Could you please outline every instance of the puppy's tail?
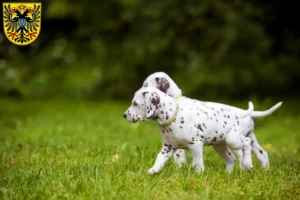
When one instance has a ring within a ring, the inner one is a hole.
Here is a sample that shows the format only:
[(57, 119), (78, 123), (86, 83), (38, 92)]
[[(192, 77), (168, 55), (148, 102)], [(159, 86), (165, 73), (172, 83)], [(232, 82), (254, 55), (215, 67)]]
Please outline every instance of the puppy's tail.
[(245, 110), (245, 112), (243, 112), (240, 116), (242, 119), (246, 117), (252, 116), (252, 113), (254, 109), (253, 103), (250, 101), (249, 102), (249, 106), (248, 110)]
[(265, 111), (255, 111), (251, 113), (251, 117), (253, 118), (257, 118), (266, 116), (271, 114), (282, 105), (282, 102), (280, 102), (278, 103), (269, 109)]

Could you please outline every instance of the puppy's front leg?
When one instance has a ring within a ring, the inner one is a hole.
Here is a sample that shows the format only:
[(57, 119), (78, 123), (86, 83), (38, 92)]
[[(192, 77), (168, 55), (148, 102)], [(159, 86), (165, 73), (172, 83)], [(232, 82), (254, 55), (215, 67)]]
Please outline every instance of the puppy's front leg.
[(176, 150), (176, 151), (173, 156), (174, 158), (175, 163), (181, 168), (187, 161), (186, 157), (186, 153), (184, 149), (180, 149)]
[(201, 142), (197, 143), (193, 143), (188, 146), (189, 149), (191, 150), (193, 159), (192, 163), (192, 167), (195, 168), (198, 173), (200, 173), (204, 172), (204, 168), (203, 155), (203, 143), (199, 143)]
[(157, 156), (155, 163), (153, 167), (149, 169), (148, 174), (152, 175), (158, 173), (163, 167), (166, 162), (173, 154), (175, 150), (172, 146), (168, 144), (164, 144), (162, 149), (160, 153)]

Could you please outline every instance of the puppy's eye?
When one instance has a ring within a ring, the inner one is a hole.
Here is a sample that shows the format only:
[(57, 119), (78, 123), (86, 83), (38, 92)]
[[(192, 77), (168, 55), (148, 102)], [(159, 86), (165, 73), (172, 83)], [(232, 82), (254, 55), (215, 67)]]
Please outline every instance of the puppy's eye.
[(133, 102), (133, 106), (137, 106), (138, 104), (135, 102)]

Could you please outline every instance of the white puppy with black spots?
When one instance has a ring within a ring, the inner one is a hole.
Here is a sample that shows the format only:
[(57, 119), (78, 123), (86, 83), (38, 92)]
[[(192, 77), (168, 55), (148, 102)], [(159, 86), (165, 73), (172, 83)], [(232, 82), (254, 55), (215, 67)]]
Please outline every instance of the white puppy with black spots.
[[(259, 117), (263, 117), (269, 115), (275, 111), (276, 109), (280, 107), (282, 103), (278, 103), (268, 110), (264, 111), (256, 111), (252, 112), (251, 116), (245, 117), (242, 125), (244, 129), (245, 136), (249, 137), (251, 140), (251, 149), (264, 168), (269, 169), (269, 160), (267, 152), (262, 148), (258, 142), (254, 132), (254, 123), (253, 119)], [(168, 95), (174, 98), (178, 99), (179, 102), (182, 98), (182, 91), (177, 85), (166, 73), (162, 72), (157, 72), (148, 76), (143, 83), (143, 87), (147, 87), (149, 86), (157, 88)], [(227, 171), (232, 171), (234, 166), (235, 158), (225, 143), (221, 143), (213, 145), (214, 150), (225, 160), (227, 167)], [(175, 162), (181, 167), (186, 161), (186, 155), (184, 150), (178, 149), (174, 155)], [(243, 112), (240, 108), (235, 107), (226, 105), (222, 105), (226, 109), (230, 109), (238, 113)], [(241, 150), (234, 151), (241, 162), (243, 154)], [(239, 163), (242, 164), (242, 162)]]
[(245, 132), (243, 118), (250, 116), (254, 106), (249, 101), (249, 109), (237, 112), (221, 104), (208, 102), (202, 102), (186, 98), (179, 101), (167, 95), (156, 88), (152, 87), (145, 87), (136, 92), (132, 101), (132, 104), (125, 113), (124, 116), (127, 121), (135, 123), (139, 121), (150, 120), (156, 120), (160, 126), (160, 132), (162, 137), (163, 143), (162, 149), (158, 155), (154, 165), (147, 173), (154, 174), (160, 171), (163, 167), (165, 163), (177, 149), (189, 149), (192, 153), (193, 160), (191, 165), (199, 172), (204, 172), (203, 153), (203, 146), (210, 145), (215, 145), (224, 143), (234, 150), (242, 150), (243, 155), (242, 162), (243, 166), (248, 169), (252, 168), (251, 151), (251, 139), (245, 136)]

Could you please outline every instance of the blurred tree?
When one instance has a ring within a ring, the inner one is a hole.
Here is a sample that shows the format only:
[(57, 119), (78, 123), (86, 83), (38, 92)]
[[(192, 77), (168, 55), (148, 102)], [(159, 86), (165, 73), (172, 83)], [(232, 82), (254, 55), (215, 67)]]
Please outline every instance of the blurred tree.
[(89, 97), (96, 98), (129, 98), (147, 76), (156, 71), (164, 71), (171, 75), (184, 91), (186, 95), (211, 98), (218, 96), (237, 96), (246, 97), (253, 94), (262, 95), (272, 95), (287, 91), (291, 93), (299, 91), (294, 85), (300, 83), (299, 58), (299, 32), (295, 31), (284, 34), (284, 40), (280, 39), (276, 30), (284, 31), (286, 27), (279, 17), (281, 5), (280, 1), (250, 2), (244, 0), (224, 1), (167, 0), (163, 1), (131, 0), (104, 0), (100, 1), (92, 0), (81, 1), (75, 0), (53, 0), (43, 2), (42, 32), (37, 41), (27, 47), (19, 47), (9, 43), (0, 31), (0, 96), (15, 93), (25, 96), (34, 97), (70, 96), (81, 98)]

